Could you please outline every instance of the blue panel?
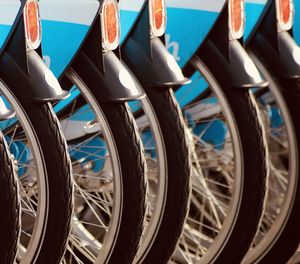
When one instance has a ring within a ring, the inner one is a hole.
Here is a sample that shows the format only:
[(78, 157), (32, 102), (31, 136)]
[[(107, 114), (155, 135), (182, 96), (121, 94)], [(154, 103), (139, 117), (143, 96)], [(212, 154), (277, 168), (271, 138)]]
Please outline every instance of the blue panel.
[[(42, 21), (43, 33), (42, 43), (44, 58), (46, 55), (45, 61), (49, 64), (51, 69), (57, 78), (59, 77), (67, 67), (78, 50), (89, 30), (89, 26), (85, 25), (76, 24), (63, 22), (59, 22), (44, 20)], [(100, 42), (99, 44), (99, 50), (100, 48)]]
[(138, 12), (123, 10), (120, 11), (121, 30), (121, 43), (122, 43), (132, 27), (133, 26), (135, 21), (139, 14)]
[(6, 25), (0, 25), (0, 49), (1, 49), (10, 31), (11, 27), (12, 26)]
[(218, 17), (219, 13), (215, 12), (210, 12), (206, 11), (185, 9), (172, 8), (168, 8), (168, 22), (166, 35), (167, 39), (166, 45), (172, 55), (173, 54), (180, 66), (183, 66), (192, 56), (202, 43), (205, 38), (213, 26), (216, 21)]
[(299, 0), (295, 0), (297, 1), (294, 1), (295, 7), (295, 16), (293, 32), (294, 32), (294, 37), (298, 45), (300, 45), (300, 2)]
[(263, 13), (265, 6), (265, 4), (259, 4), (247, 3), (245, 4), (246, 18), (246, 24), (245, 28), (244, 39), (247, 40), (252, 32), (255, 28), (260, 19), (260, 18)]

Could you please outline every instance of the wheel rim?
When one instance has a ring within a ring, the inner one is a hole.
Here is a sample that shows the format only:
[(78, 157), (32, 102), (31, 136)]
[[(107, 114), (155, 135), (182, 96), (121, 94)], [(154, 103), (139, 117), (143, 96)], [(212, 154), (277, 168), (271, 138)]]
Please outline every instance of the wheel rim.
[[(192, 63), (196, 70), (205, 75), (200, 74), (199, 78), (205, 78), (205, 81), (209, 84), (211, 96), (204, 97), (201, 101), (189, 103), (184, 109), (187, 122), (190, 128), (194, 126), (191, 130), (190, 140), (192, 148), (193, 173), (192, 180), (193, 188), (189, 215), (177, 249), (171, 260), (176, 263), (194, 263), (200, 261), (203, 263), (211, 263), (218, 255), (221, 251), (229, 237), (234, 226), (240, 205), (240, 198), (243, 191), (243, 178), (242, 169), (243, 163), (242, 154), (240, 153), (241, 147), (233, 116), (230, 109), (224, 107), (228, 104), (219, 86), (211, 76), (205, 67), (197, 61), (193, 61)], [(207, 133), (214, 122), (221, 122), (220, 124), (227, 129), (224, 143), (210, 143), (202, 137)], [(178, 101), (184, 100), (185, 93)], [(197, 128), (200, 130), (196, 133)], [(214, 161), (218, 160), (219, 164)]]
[[(73, 217), (73, 227), (70, 235), (66, 253), (62, 263), (104, 263), (109, 257), (112, 252), (118, 232), (121, 219), (123, 198), (121, 170), (115, 143), (112, 137), (111, 131), (102, 111), (94, 98), (88, 90), (86, 86), (71, 69), (67, 74), (68, 79), (79, 89), (85, 101), (88, 105), (76, 111), (76, 100), (72, 103), (73, 107), (70, 113), (61, 120), (62, 127), (68, 140), (69, 152), (72, 159), (73, 172), (75, 183), (75, 209)], [(75, 135), (69, 135), (68, 129), (74, 124), (71, 122), (80, 120), (81, 115), (90, 115), (91, 119), (85, 121), (86, 134), (77, 140)]]
[[(29, 263), (33, 261), (38, 254), (44, 236), (47, 219), (48, 209), (48, 192), (46, 175), (43, 158), (41, 154), (41, 150), (34, 131), (30, 122), (23, 109), (12, 93), (6, 85), (0, 81), (0, 89), (2, 93), (2, 97), (5, 101), (9, 109), (13, 110), (16, 114), (15, 118), (0, 122), (3, 133), (7, 140), (10, 150), (15, 156), (14, 159), (17, 171), (20, 191), (22, 211), (22, 225), (20, 241), (21, 243), (19, 247), (17, 259), (17, 263)], [(27, 153), (27, 159), (23, 158)], [(23, 147), (19, 148), (20, 144)], [(18, 156), (16, 155), (19, 150)]]
[[(154, 238), (157, 231), (156, 227), (160, 221), (163, 212), (166, 189), (166, 174), (164, 148), (156, 118), (149, 102), (146, 98), (141, 101), (132, 103), (131, 106), (136, 109), (139, 109), (139, 114), (136, 118), (139, 125), (138, 129), (142, 133), (147, 133), (148, 137), (143, 142), (146, 153), (152, 153), (147, 156), (147, 163), (151, 167), (149, 182), (152, 182), (156, 184), (150, 184), (150, 187), (153, 186), (157, 195), (155, 196), (150, 194), (148, 204), (150, 205), (150, 199), (152, 204), (148, 208), (148, 221), (145, 230), (143, 234), (142, 243), (135, 261), (139, 261), (146, 253)], [(87, 89), (74, 72), (70, 71), (67, 76), (72, 82), (76, 84), (79, 89), (89, 103), (90, 104), (93, 100), (95, 105), (96, 105), (95, 99), (93, 99)], [(106, 253), (101, 252), (101, 253), (97, 259), (97, 263), (102, 263), (107, 259), (110, 253), (114, 242), (112, 240), (109, 244), (106, 240), (105, 245), (111, 245), (107, 247)], [(63, 128), (67, 127), (66, 123), (64, 120), (62, 123)], [(117, 238), (117, 233), (114, 234), (109, 236)], [(153, 144), (148, 144), (147, 140), (151, 140)], [(95, 258), (89, 258), (90, 261), (95, 261)], [(92, 109), (96, 114), (96, 106)], [(103, 122), (103, 115), (102, 118), (97, 118)], [(153, 157), (153, 152), (155, 152), (155, 160)], [(77, 263), (81, 263), (79, 259), (77, 259)], [(69, 248), (69, 253), (73, 250)], [(97, 122), (101, 124), (101, 121)]]
[(151, 105), (150, 101), (146, 98), (145, 98), (130, 104), (134, 113), (138, 108), (138, 114), (136, 114), (136, 121), (139, 132), (142, 138), (143, 144), (146, 154), (146, 159), (148, 170), (148, 184), (149, 188), (148, 201), (148, 209), (146, 217), (146, 223), (142, 238), (141, 239), (141, 245), (135, 258), (135, 263), (142, 263), (144, 258), (150, 250), (158, 231), (162, 220), (167, 194), (167, 179), (168, 177), (166, 163), (166, 153), (157, 118)]
[[(257, 262), (267, 254), (279, 237), (287, 222), (295, 197), (297, 182), (298, 168), (297, 161), (298, 155), (296, 147), (297, 143), (293, 131), (293, 124), (287, 107), (275, 83), (270, 75), (261, 62), (251, 53), (252, 58), (262, 73), (269, 83), (269, 89), (266, 89), (263, 94), (256, 97), (267, 132), (267, 136), (269, 149), (269, 166), (270, 174), (268, 187), (268, 195), (265, 204), (265, 209), (263, 217), (251, 249), (245, 257), (244, 263), (250, 263)], [(275, 109), (281, 116), (282, 122), (279, 127), (272, 127), (272, 121), (270, 118), (270, 111)], [(282, 166), (281, 155), (285, 160), (286, 165)], [(274, 149), (274, 143), (276, 143), (278, 148)]]

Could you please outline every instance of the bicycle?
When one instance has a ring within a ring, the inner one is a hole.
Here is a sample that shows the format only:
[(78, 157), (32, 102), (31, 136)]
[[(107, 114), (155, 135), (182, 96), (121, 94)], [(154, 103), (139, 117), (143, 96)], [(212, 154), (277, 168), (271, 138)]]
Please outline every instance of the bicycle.
[[(7, 109), (15, 113), (15, 116), (11, 116), (5, 120), (1, 120), (0, 125), (14, 159), (15, 167), (17, 171), (20, 192), (22, 211), (20, 244), (18, 248), (17, 263), (31, 263), (37, 261), (42, 261), (48, 258), (59, 259), (65, 247), (65, 240), (59, 239), (61, 235), (68, 234), (70, 229), (70, 217), (73, 207), (71, 169), (66, 147), (58, 122), (49, 103), (63, 98), (69, 94), (62, 90), (57, 81), (43, 62), (39, 51), (40, 33), (38, 10), (38, 5), (37, 1), (28, 1), (0, 1), (0, 16), (5, 18), (1, 24), (5, 34), (1, 36), (0, 59), (0, 83), (1, 97)], [(48, 248), (52, 248), (51, 253)]]
[[(59, 79), (62, 86), (71, 93), (71, 97), (53, 106), (61, 122), (68, 144), (74, 172), (75, 186), (75, 211), (73, 215), (73, 229), (71, 234), (68, 238), (68, 246), (62, 262), (89, 263), (116, 263), (120, 262), (131, 263), (136, 253), (145, 223), (144, 216), (147, 210), (146, 197), (148, 186), (146, 180), (147, 173), (143, 147), (136, 125), (127, 105), (127, 101), (140, 100), (145, 96), (138, 83), (119, 58), (118, 50), (120, 25), (118, 19), (118, 6), (116, 1), (90, 1), (86, 3), (79, 1), (53, 1), (41, 0), (41, 14), (44, 31), (43, 43), (44, 59)], [(108, 22), (109, 14), (113, 20), (112, 24)], [(71, 12), (66, 8), (71, 6)]]
[[(157, 123), (157, 116), (153, 112), (152, 107), (146, 99), (142, 99), (141, 103), (142, 107), (139, 112), (136, 116), (138, 123), (140, 131), (142, 131), (142, 135), (144, 138), (145, 146), (147, 147), (147, 142), (149, 142), (149, 131), (150, 129), (152, 134), (151, 136), (156, 142), (156, 146), (150, 143), (148, 161), (148, 165), (150, 162), (151, 168), (154, 158), (158, 157), (159, 164), (154, 166), (159, 166), (158, 177), (156, 172), (152, 173), (159, 179), (157, 184), (160, 190), (156, 191), (153, 187), (152, 193), (150, 194), (151, 198), (154, 192), (156, 201), (151, 201), (151, 206), (155, 205), (155, 210), (152, 209), (151, 213), (146, 216), (150, 217), (151, 215), (150, 223), (151, 221), (152, 231), (151, 228), (146, 229), (146, 233), (143, 237), (143, 241), (141, 248), (147, 249), (147, 243), (152, 243), (152, 238), (156, 233), (155, 222), (158, 223), (161, 221), (161, 217), (162, 209), (165, 205), (165, 197), (166, 189), (163, 184), (165, 180), (165, 161), (162, 159), (166, 159), (164, 151), (165, 145), (162, 144), (166, 142), (163, 141), (160, 135), (160, 129)], [(102, 83), (104, 78), (111, 78), (111, 82), (116, 83), (115, 80), (120, 79), (115, 74), (120, 72), (114, 73), (113, 70), (118, 69), (125, 71), (124, 65), (117, 61), (116, 57), (111, 53), (107, 55), (103, 52), (104, 56), (104, 64), (106, 67), (106, 74), (102, 80), (99, 76), (99, 72), (98, 74), (94, 69), (94, 67), (92, 71), (90, 67), (89, 70), (89, 76), (86, 67), (91, 64), (90, 61), (94, 62), (90, 54), (92, 50), (97, 51), (99, 43), (101, 39), (96, 37), (96, 34), (90, 32), (90, 36), (86, 38), (85, 42), (86, 47), (83, 45), (81, 54), (79, 54), (72, 65), (82, 78), (84, 75), (84, 80), (89, 88), (93, 93), (97, 100), (103, 105), (102, 101), (113, 101), (117, 102), (122, 103), (122, 101), (128, 101), (138, 99), (141, 95), (140, 91), (137, 96), (134, 94), (125, 94), (123, 93), (129, 90), (123, 88), (124, 84), (113, 95), (111, 87), (108, 87), (101, 92), (99, 88), (99, 84)], [(180, 156), (180, 160), (185, 160), (185, 162), (181, 162), (178, 166), (178, 171), (172, 170), (178, 175), (182, 172), (181, 178), (185, 181), (183, 181), (184, 185), (181, 185), (180, 193), (183, 194), (179, 197), (183, 197), (185, 202), (182, 205), (182, 210), (185, 214), (185, 204), (187, 200), (188, 190), (189, 167), (188, 150), (186, 146), (184, 134), (184, 128), (179, 126), (183, 125), (179, 119), (178, 121), (178, 116), (175, 116), (177, 122), (173, 125), (176, 132), (177, 138), (179, 138), (178, 145), (172, 144), (169, 148), (170, 157), (174, 156), (174, 149), (179, 151), (175, 151), (176, 155)], [(58, 60), (59, 56), (51, 55), (51, 49), (49, 43), (52, 42), (46, 40), (45, 43), (44, 49), (46, 56), (46, 60), (51, 61), (50, 66), (52, 66), (55, 73), (59, 75), (63, 70), (59, 69), (60, 65), (59, 65), (58, 61), (53, 61)], [(58, 114), (62, 120), (66, 117), (70, 119), (68, 121), (70, 129), (73, 126), (70, 121), (72, 120), (73, 113), (69, 114), (68, 111), (65, 111), (64, 107), (59, 107), (60, 110), (56, 109)], [(83, 101), (83, 103), (81, 98), (78, 103), (71, 104), (72, 108), (69, 108), (69, 102), (65, 108), (76, 109), (76, 111), (88, 103), (88, 100)], [(120, 238), (120, 242), (122, 239), (123, 251), (126, 249), (128, 255), (135, 255), (127, 251), (128, 243), (124, 243), (124, 239)], [(82, 117), (78, 118), (75, 117), (74, 119), (85, 121), (80, 124), (78, 123), (80, 126), (89, 123), (86, 121), (92, 119), (82, 119)], [(136, 82), (134, 77), (130, 77), (131, 73), (126, 70), (128, 72), (128, 76), (132, 79), (137, 88), (139, 88), (139, 84)], [(73, 139), (78, 138), (80, 143), (80, 136), (76, 135), (73, 138), (70, 134), (69, 141), (71, 145)], [(140, 106), (135, 103), (130, 105), (133, 108), (139, 108)], [(66, 60), (64, 62), (66, 66), (72, 58), (71, 56)], [(120, 249), (119, 253), (114, 249), (113, 251), (116, 256), (118, 253), (121, 257)], [(50, 29), (49, 28), (44, 31), (50, 36)], [(78, 160), (79, 155), (75, 153), (74, 160)], [(178, 111), (175, 104), (170, 106), (177, 111)], [(106, 66), (109, 65), (116, 64), (117, 62), (118, 67), (112, 66)], [(44, 21), (44, 29), (48, 22), (49, 21)], [(150, 177), (149, 181), (153, 186), (153, 181)], [(124, 229), (128, 229), (128, 224), (124, 225)], [(180, 227), (180, 222), (173, 225)], [(92, 8), (85, 13), (91, 13)], [(112, 77), (108, 74), (113, 71)], [(89, 58), (87, 58), (83, 53), (87, 54)], [(96, 28), (91, 30), (91, 31), (100, 29)], [(153, 156), (153, 149), (155, 149), (155, 153)], [(133, 246), (133, 252), (136, 247), (137, 246)], [(136, 199), (135, 203), (136, 202), (141, 199)], [(146, 115), (146, 118), (149, 120), (144, 120)], [(75, 144), (79, 144), (75, 140)], [(96, 76), (97, 80), (96, 79), (92, 76)], [(61, 82), (64, 82), (63, 77)], [(65, 127), (64, 122), (62, 127)], [(100, 131), (96, 128), (95, 129), (96, 131)], [(64, 50), (65, 46), (61, 48)], [(127, 188), (132, 190), (134, 188)], [(74, 26), (76, 25), (73, 20)], [(126, 154), (123, 155), (127, 158)], [(120, 157), (124, 160), (123, 156)], [(185, 185), (184, 189), (181, 188)], [(86, 25), (85, 28), (89, 28)], [(94, 72), (91, 75), (90, 72)], [(147, 114), (143, 116), (143, 113)], [(132, 192), (129, 189), (128, 192)], [(54, 32), (57, 33), (57, 30)], [(157, 163), (157, 160), (154, 162)], [(75, 51), (73, 55), (76, 53)], [(71, 102), (72, 100), (68, 101)], [(146, 243), (144, 242), (149, 241)], [(101, 165), (100, 168), (101, 171)], [(123, 257), (124, 258), (124, 252)]]

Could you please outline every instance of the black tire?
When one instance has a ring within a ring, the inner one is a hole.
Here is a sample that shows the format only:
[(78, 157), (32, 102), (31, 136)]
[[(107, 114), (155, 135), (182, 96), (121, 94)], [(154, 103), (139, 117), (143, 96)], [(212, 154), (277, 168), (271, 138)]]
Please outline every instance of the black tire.
[(118, 234), (118, 238), (108, 263), (125, 263), (131, 264), (138, 249), (144, 226), (144, 218), (146, 211), (146, 196), (147, 192), (146, 169), (146, 165), (143, 153), (142, 144), (133, 117), (130, 112), (128, 107), (124, 104), (119, 104), (99, 103), (100, 106), (106, 117), (112, 131), (120, 159), (122, 172), (123, 194), (123, 208), (122, 217)]
[(291, 171), (295, 171), (292, 177), (295, 183), (291, 191), (289, 189), (289, 195), (292, 195), (290, 202), (285, 205), (290, 207), (285, 209), (285, 219), (280, 220), (282, 222), (278, 228), (274, 232), (273, 238), (271, 242), (265, 245), (265, 248), (261, 255), (257, 257), (254, 263), (263, 263), (267, 264), (272, 263), (284, 264), (287, 263), (297, 250), (300, 240), (300, 209), (299, 211), (300, 203), (300, 179), (299, 181), (300, 173), (299, 167), (300, 161), (300, 126), (298, 114), (300, 110), (300, 80), (291, 80), (278, 78), (272, 74), (263, 58), (259, 53), (255, 51), (256, 55), (256, 59), (261, 61), (265, 67), (265, 71), (268, 71), (268, 76), (267, 80), (272, 84), (272, 89), (270, 86), (270, 91), (274, 93), (274, 90), (278, 94), (276, 98), (280, 97), (281, 101), (280, 107), (283, 107), (284, 115), (283, 113), (283, 118), (288, 118), (288, 120), (284, 120), (286, 126), (290, 137), (293, 137), (294, 144), (292, 146), (294, 153), (293, 157), (288, 157), (294, 160)]
[(190, 160), (190, 155), (184, 121), (180, 108), (171, 89), (164, 89), (149, 87), (145, 87), (145, 91), (158, 119), (166, 152), (167, 165), (167, 194), (165, 207), (161, 223), (151, 247), (144, 258), (140, 263), (167, 263), (176, 247), (177, 242), (181, 234), (186, 217), (188, 206), (190, 190), (190, 171), (191, 167)]
[[(23, 101), (22, 105), (26, 112), (34, 128), (40, 143), (43, 154), (48, 177), (49, 195), (49, 202), (47, 224), (44, 238), (41, 249), (36, 259), (36, 263), (59, 263), (65, 251), (65, 248), (70, 231), (71, 223), (71, 218), (73, 210), (73, 187), (71, 170), (71, 166), (66, 143), (60, 128), (60, 125), (50, 105), (50, 104), (39, 105), (27, 104)], [(51, 149), (54, 151), (49, 151)]]
[[(258, 110), (254, 100), (248, 90), (229, 86), (222, 85), (218, 82), (209, 68), (198, 57), (194, 57), (191, 63), (194, 70), (199, 71), (209, 85), (211, 92), (218, 100), (222, 110), (223, 116), (229, 125), (229, 131), (231, 135), (236, 165), (235, 166), (235, 175), (240, 178), (234, 198), (236, 200), (230, 202), (231, 209), (226, 216), (223, 224), (220, 230), (220, 236), (215, 237), (211, 244), (212, 251), (209, 247), (206, 252), (199, 258), (201, 263), (216, 263), (220, 264), (229, 263), (236, 264), (240, 263), (248, 250), (256, 233), (257, 227), (260, 221), (263, 210), (266, 190), (267, 169), (266, 160), (266, 146), (265, 135), (260, 121), (258, 117)], [(209, 89), (201, 95), (191, 103), (191, 106), (196, 105), (209, 94)]]
[(49, 103), (39, 104), (26, 102), (23, 97), (18, 92), (18, 88), (12, 87), (6, 89), (13, 92), (7, 92), (12, 94), (26, 118), (24, 122), (28, 123), (34, 132), (37, 141), (39, 145), (39, 151), (43, 160), (43, 165), (46, 177), (47, 193), (47, 207), (42, 209), (46, 211), (47, 215), (44, 221), (42, 236), (35, 239), (39, 239), (39, 251), (35, 252), (33, 256), (29, 261), (31, 263), (59, 263), (65, 250), (67, 240), (70, 230), (71, 219), (73, 208), (73, 186), (71, 170), (71, 166), (66, 143), (61, 131), (60, 125)]
[(14, 263), (17, 251), (19, 238), (20, 228), (20, 213), (21, 211), (19, 195), (19, 190), (14, 168), (10, 154), (6, 143), (1, 132), (0, 133), (0, 200), (0, 209), (3, 214), (0, 220), (0, 227), (1, 225), (0, 234), (1, 239), (0, 242), (0, 264), (7, 264)]

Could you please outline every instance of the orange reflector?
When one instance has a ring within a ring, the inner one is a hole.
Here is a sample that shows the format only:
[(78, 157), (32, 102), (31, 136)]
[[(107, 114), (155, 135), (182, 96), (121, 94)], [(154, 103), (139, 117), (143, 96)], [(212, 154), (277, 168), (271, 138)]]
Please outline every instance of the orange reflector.
[(242, 37), (244, 32), (244, 26), (245, 20), (244, 22), (245, 17), (244, 10), (244, 0), (230, 0), (229, 3), (229, 26), (231, 35), (234, 39), (238, 39)]
[(289, 0), (280, 0), (281, 10), (282, 10), (281, 17), (281, 18), (284, 23), (288, 23), (290, 19), (291, 9), (291, 4)]
[(41, 40), (41, 28), (40, 24), (39, 7), (38, 2), (35, 0), (28, 0), (25, 5), (24, 14), (25, 30), (25, 34), (28, 48), (31, 49), (35, 49), (39, 47)]
[(157, 37), (161, 36), (165, 33), (166, 25), (166, 7), (165, 0), (150, 0), (149, 3), (150, 23), (151, 29), (153, 36)]
[(279, 28), (282, 30), (287, 30), (291, 29), (293, 25), (294, 13), (294, 8), (293, 1), (291, 0), (277, 0), (277, 12)]
[(107, 50), (113, 50), (117, 48), (119, 44), (120, 32), (119, 10), (118, 3), (114, 0), (107, 0), (103, 3), (101, 12), (102, 28), (103, 48)]

